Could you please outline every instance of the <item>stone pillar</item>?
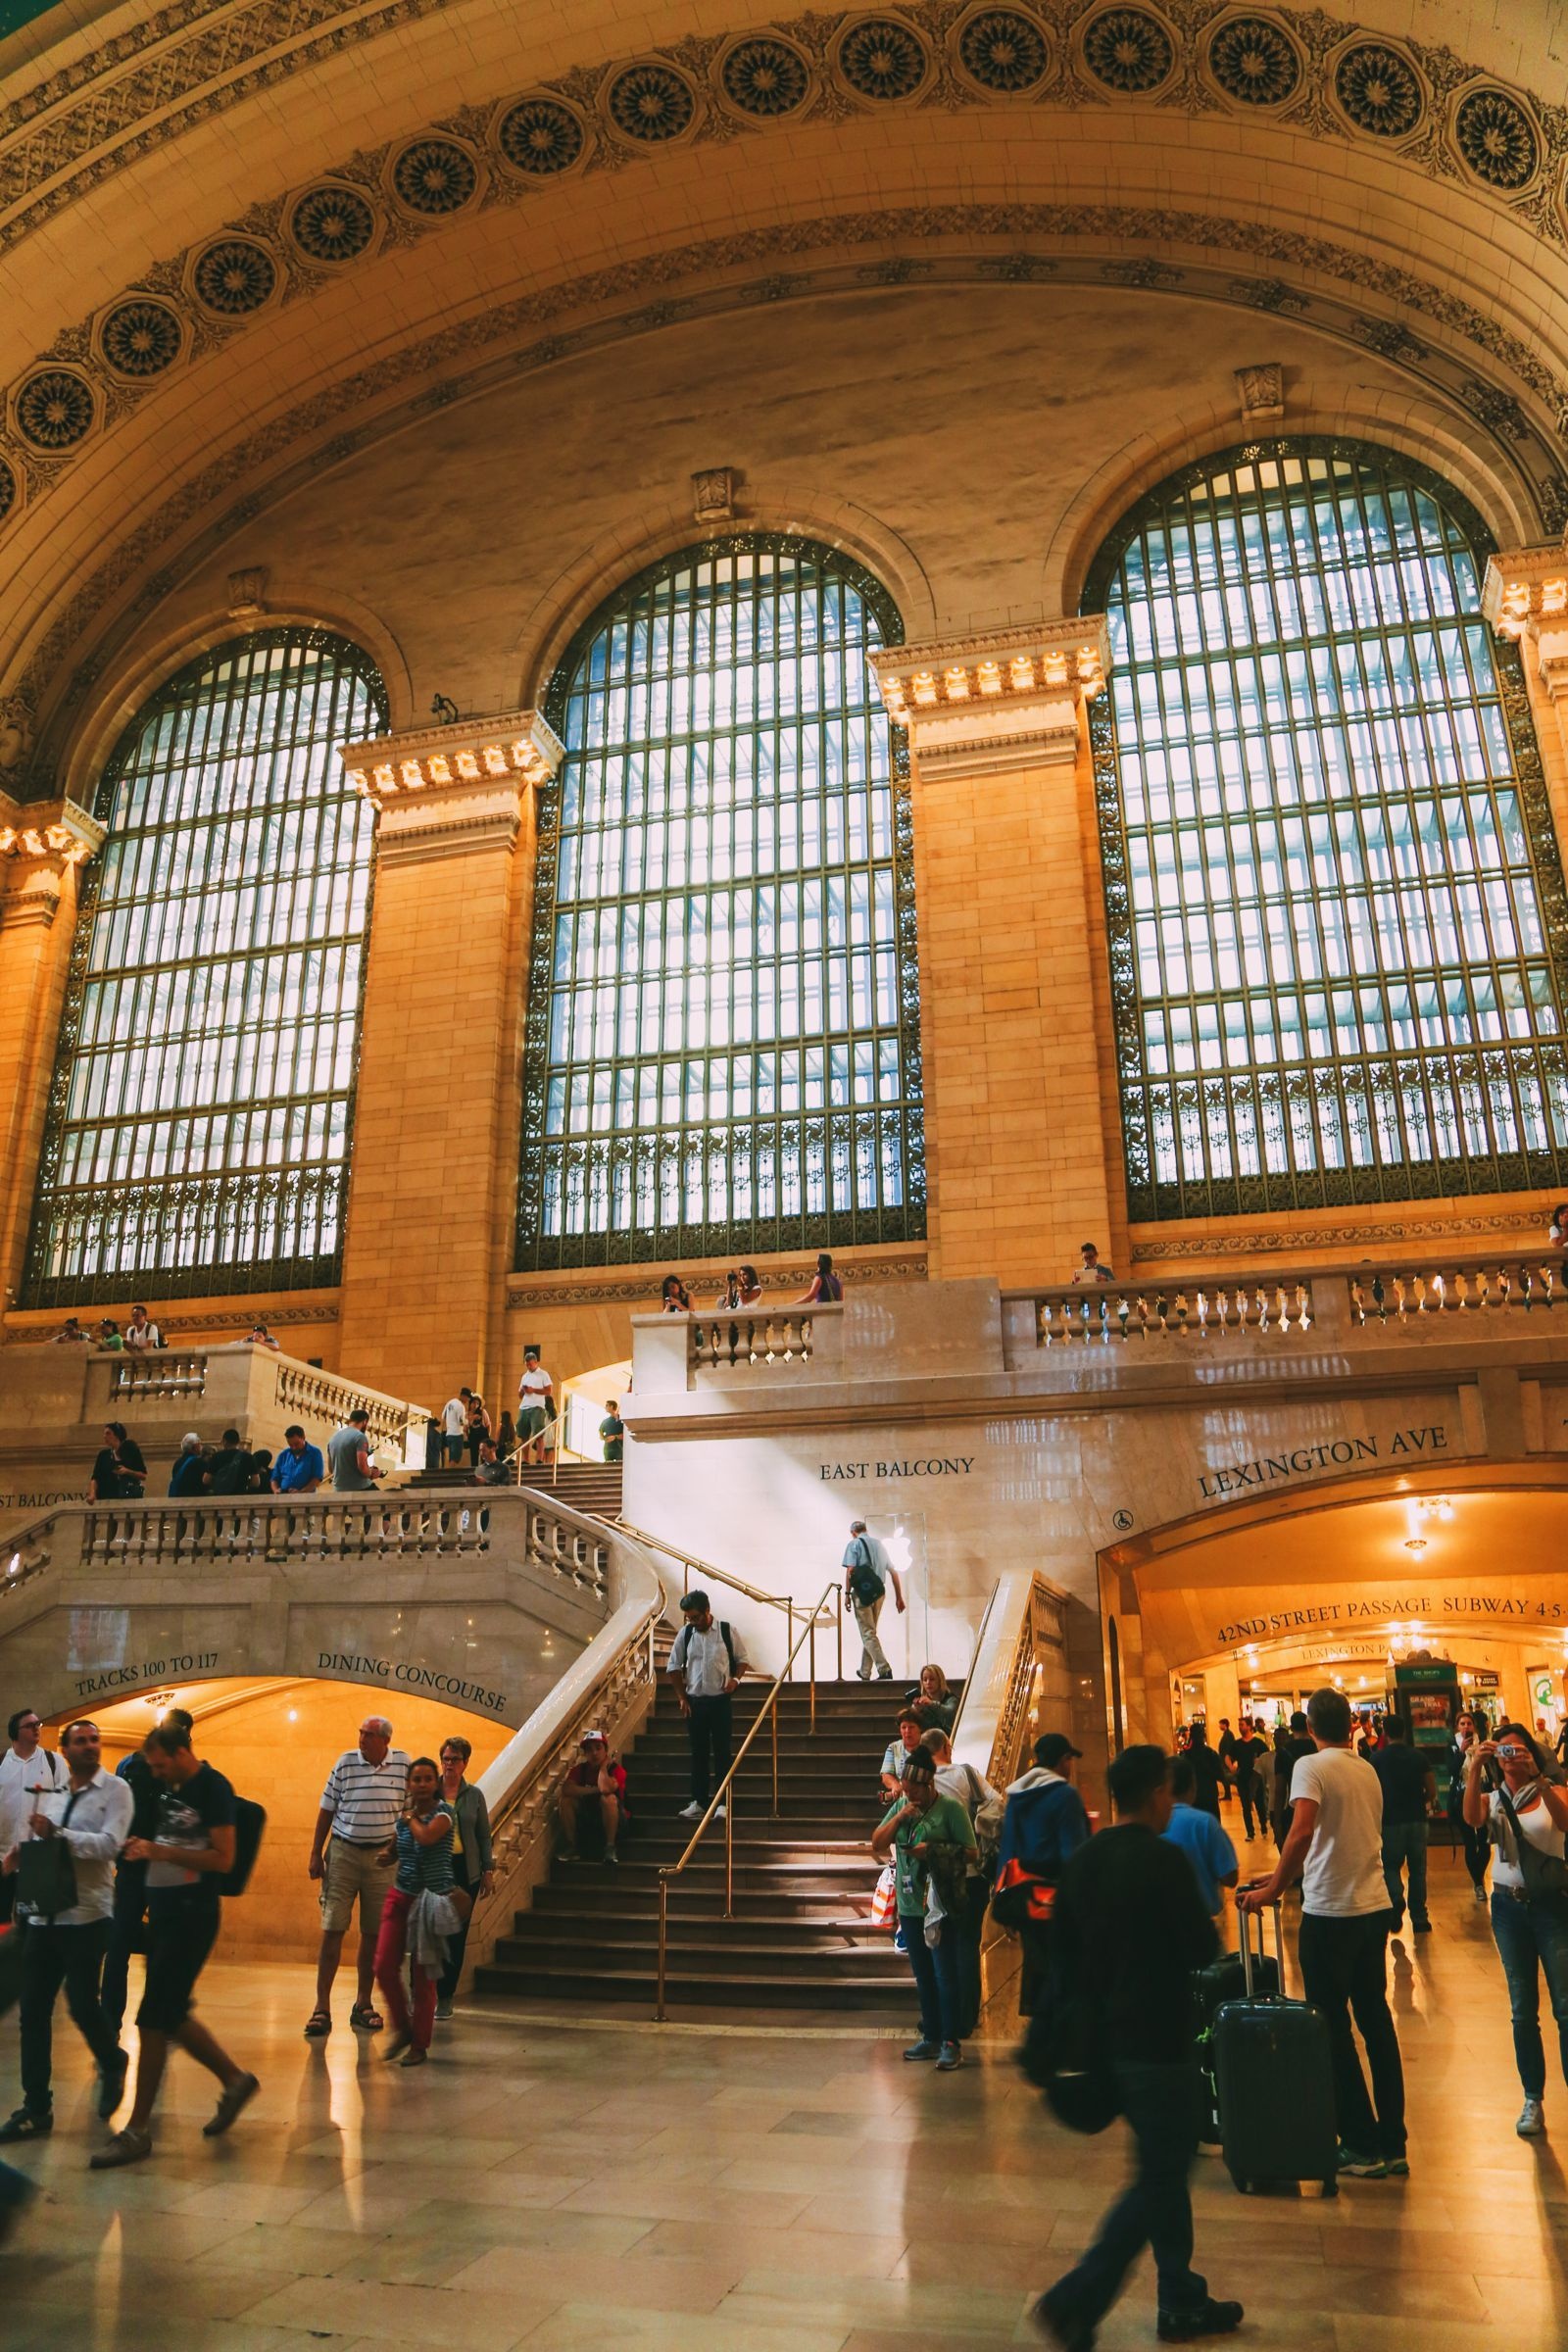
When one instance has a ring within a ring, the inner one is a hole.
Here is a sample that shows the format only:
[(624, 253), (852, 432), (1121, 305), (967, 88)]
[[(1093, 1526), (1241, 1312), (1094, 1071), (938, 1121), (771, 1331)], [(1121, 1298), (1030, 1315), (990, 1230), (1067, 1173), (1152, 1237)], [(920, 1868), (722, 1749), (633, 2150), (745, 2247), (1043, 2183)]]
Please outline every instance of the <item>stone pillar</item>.
[(341, 1291), (339, 1368), (352, 1379), (437, 1407), (460, 1382), (479, 1387), (497, 1408), (506, 1279), (514, 1223), (522, 1046), (535, 845), (534, 789), (555, 771), (563, 748), (536, 712), (525, 710), (349, 747), (343, 755), (350, 778), (379, 810)]
[(22, 1279), (38, 1160), (75, 923), (79, 868), (101, 848), (105, 829), (71, 801), (19, 805), (0, 793), (0, 1255), (7, 1306), (14, 1305)]
[(1097, 855), (1093, 834), (1093, 781), (1083, 704), (1103, 690), (1106, 644), (1103, 618), (1094, 616), (884, 651), (872, 656), (890, 716), (909, 731), (932, 1214), (933, 1273), (949, 1279), (986, 1273), (1016, 1284), (1067, 1280), (1085, 1239), (1108, 1251), (1124, 1232), (1124, 1207), (1102, 1098), (1114, 1071), (1101, 1069), (1097, 1039), (1109, 1034)]
[(1483, 587), (1482, 611), (1498, 633), (1519, 645), (1560, 847), (1568, 864), (1568, 542), (1499, 552), (1489, 560)]

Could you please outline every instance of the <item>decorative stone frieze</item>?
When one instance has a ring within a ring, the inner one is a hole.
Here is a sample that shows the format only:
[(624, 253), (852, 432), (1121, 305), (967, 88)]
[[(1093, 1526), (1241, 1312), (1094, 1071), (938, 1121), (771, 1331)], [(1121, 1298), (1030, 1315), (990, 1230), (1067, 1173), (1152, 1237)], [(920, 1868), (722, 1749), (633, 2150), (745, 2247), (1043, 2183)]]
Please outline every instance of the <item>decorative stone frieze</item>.
[(921, 778), (991, 774), (1026, 766), (1071, 764), (1077, 757), (1080, 704), (1103, 691), (1107, 652), (1105, 620), (1097, 614), (969, 637), (890, 648), (870, 656), (890, 718), (907, 731)]
[(1529, 637), (1535, 646), (1543, 685), (1553, 702), (1568, 697), (1568, 540), (1551, 544), (1499, 552), (1489, 559), (1483, 592), (1483, 612), (1500, 633), (1516, 641)]
[(446, 856), (515, 841), (524, 792), (549, 780), (564, 755), (564, 746), (535, 710), (453, 722), (345, 747), (342, 755), (348, 780), (380, 813), (377, 841), (378, 858)]
[(105, 838), (105, 828), (70, 800), (23, 805), (0, 793), (0, 927), (53, 923), (60, 906), (64, 875), (95, 855)]
[(1284, 415), (1283, 366), (1278, 362), (1253, 364), (1234, 370), (1239, 397), (1242, 420), (1247, 428), (1258, 428), (1278, 422)]

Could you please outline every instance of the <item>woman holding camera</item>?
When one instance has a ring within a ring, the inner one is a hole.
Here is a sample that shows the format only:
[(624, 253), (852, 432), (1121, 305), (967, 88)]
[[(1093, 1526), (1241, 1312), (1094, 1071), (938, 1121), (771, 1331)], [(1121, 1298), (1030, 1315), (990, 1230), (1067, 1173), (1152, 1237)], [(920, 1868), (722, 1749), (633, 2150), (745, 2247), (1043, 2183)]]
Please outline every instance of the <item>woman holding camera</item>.
[(1478, 1740), (1466, 1755), (1462, 1817), (1470, 1830), (1485, 1830), (1494, 1847), (1492, 1920), (1509, 1992), (1516, 2059), (1525, 2100), (1516, 2128), (1521, 2137), (1543, 2134), (1545, 2063), (1540, 2021), (1540, 1976), (1544, 1968), (1557, 2032), (1564, 2078), (1568, 2082), (1568, 1864), (1564, 1861), (1568, 1817), (1568, 1792), (1554, 1779), (1545, 1752), (1520, 1724), (1503, 1723), (1494, 1739)]

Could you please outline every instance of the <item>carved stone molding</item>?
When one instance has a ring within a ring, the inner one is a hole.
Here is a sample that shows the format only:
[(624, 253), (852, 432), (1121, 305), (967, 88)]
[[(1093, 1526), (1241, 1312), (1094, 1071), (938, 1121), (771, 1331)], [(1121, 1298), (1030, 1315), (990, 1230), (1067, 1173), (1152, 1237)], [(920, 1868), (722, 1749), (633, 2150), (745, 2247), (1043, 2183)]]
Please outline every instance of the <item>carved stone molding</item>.
[(1544, 687), (1553, 702), (1568, 696), (1568, 543), (1567, 539), (1552, 544), (1499, 552), (1489, 560), (1483, 588), (1482, 611), (1498, 632), (1517, 641), (1527, 637), (1534, 643)]
[(1080, 705), (1102, 692), (1109, 645), (1102, 615), (1052, 619), (1035, 626), (880, 650), (870, 655), (890, 719), (906, 730), (920, 780), (987, 775), (1042, 765), (1071, 765), (1078, 754)]
[(70, 800), (22, 806), (0, 793), (0, 929), (52, 924), (59, 909), (66, 873), (94, 856), (104, 841), (106, 829)]
[[(508, 1312), (523, 1312), (551, 1306), (641, 1303), (655, 1309), (659, 1304), (662, 1267), (650, 1266), (646, 1274), (597, 1281), (586, 1275), (578, 1282), (564, 1282), (558, 1278), (513, 1277), (506, 1303)], [(853, 1284), (928, 1279), (928, 1261), (924, 1255), (856, 1263), (852, 1255), (835, 1251), (835, 1267)], [(816, 1271), (815, 1258), (796, 1265), (766, 1266), (768, 1283), (782, 1286), (786, 1292), (808, 1285)]]
[(1249, 429), (1262, 429), (1277, 423), (1284, 416), (1283, 365), (1277, 362), (1256, 364), (1241, 368), (1234, 371), (1240, 402), (1242, 422)]
[(412, 795), (423, 795), (421, 806), (447, 808), (447, 797), (513, 776), (525, 785), (541, 785), (556, 772), (565, 749), (538, 711), (531, 710), (475, 718), (459, 716), (451, 722), (344, 747), (342, 756), (349, 782), (380, 811)]

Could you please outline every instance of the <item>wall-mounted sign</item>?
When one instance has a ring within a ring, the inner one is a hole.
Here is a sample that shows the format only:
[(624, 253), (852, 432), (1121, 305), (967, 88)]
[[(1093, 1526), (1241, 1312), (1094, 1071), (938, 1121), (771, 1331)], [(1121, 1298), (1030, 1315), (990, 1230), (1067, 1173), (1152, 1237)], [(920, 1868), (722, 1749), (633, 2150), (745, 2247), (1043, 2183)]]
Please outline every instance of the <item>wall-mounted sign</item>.
[(505, 1695), (456, 1676), (412, 1662), (373, 1658), (356, 1654), (319, 1651), (317, 1671), (364, 1682), (371, 1682), (461, 1701), (470, 1707), (505, 1717), (509, 1711)]
[(1348, 1600), (1269, 1613), (1220, 1626), (1215, 1637), (1215, 1647), (1243, 1645), (1308, 1627), (1343, 1626), (1371, 1619), (1419, 1624), (1430, 1622), (1477, 1630), (1490, 1622), (1510, 1630), (1544, 1623), (1568, 1626), (1568, 1603), (1561, 1599), (1470, 1593), (1444, 1597), (1432, 1593)]
[(971, 1473), (977, 1456), (961, 1457), (918, 1457), (909, 1459), (819, 1465), (819, 1477), (824, 1482), (885, 1481), (964, 1476)]
[(1198, 1483), (1204, 1499), (1216, 1499), (1237, 1493), (1254, 1492), (1281, 1481), (1287, 1481), (1334, 1467), (1347, 1468), (1367, 1462), (1446, 1452), (1448, 1443), (1446, 1425), (1437, 1424), (1397, 1431), (1386, 1443), (1375, 1436), (1359, 1435), (1283, 1450), (1200, 1474)]
[(220, 1673), (220, 1651), (172, 1653), (135, 1665), (112, 1668), (80, 1678), (75, 1682), (75, 1695), (78, 1700), (135, 1689), (149, 1684), (156, 1686), (172, 1681), (183, 1681), (195, 1676), (213, 1676)]

